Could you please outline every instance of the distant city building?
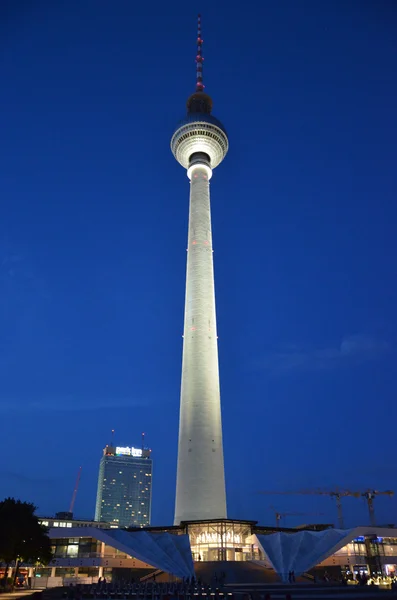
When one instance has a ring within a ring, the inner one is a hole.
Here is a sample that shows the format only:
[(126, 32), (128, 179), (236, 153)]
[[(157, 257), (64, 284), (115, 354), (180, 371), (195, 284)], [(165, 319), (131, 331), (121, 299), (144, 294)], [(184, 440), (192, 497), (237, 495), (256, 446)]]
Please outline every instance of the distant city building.
[(41, 524), (50, 529), (55, 528), (64, 528), (89, 527), (105, 529), (110, 529), (117, 528), (117, 525), (113, 523), (100, 522), (89, 519), (86, 520), (82, 519), (77, 519), (65, 517), (60, 516), (69, 513), (61, 513), (57, 512), (55, 517), (38, 517)]
[(96, 504), (95, 521), (107, 522), (122, 527), (142, 527), (150, 525), (151, 509), (151, 492), (152, 466), (151, 451), (147, 449), (140, 449), (132, 447), (121, 447), (105, 446), (100, 463)]

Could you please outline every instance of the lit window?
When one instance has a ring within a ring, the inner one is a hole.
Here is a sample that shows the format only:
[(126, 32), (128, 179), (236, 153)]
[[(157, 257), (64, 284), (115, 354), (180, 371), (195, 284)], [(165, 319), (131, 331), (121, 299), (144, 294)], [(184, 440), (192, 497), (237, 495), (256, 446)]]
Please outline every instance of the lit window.
[(59, 527), (59, 522), (54, 522), (53, 525), (53, 527)]

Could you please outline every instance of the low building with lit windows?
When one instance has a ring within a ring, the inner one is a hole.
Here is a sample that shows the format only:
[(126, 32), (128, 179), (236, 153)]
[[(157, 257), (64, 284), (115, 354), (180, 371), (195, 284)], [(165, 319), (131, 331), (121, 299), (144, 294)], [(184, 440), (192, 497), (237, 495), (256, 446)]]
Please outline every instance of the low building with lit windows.
[(191, 577), (194, 573), (209, 584), (213, 574), (230, 563), (227, 582), (232, 584), (236, 573), (246, 581), (252, 581), (263, 582), (288, 579), (288, 572), (293, 571), (297, 577), (302, 575), (322, 580), (325, 574), (331, 579), (347, 578), (356, 581), (360, 576), (390, 578), (397, 575), (397, 529), (393, 527), (358, 527), (347, 530), (335, 529), (328, 525), (309, 525), (294, 529), (290, 528), (262, 527), (257, 522), (226, 519), (185, 522), (178, 526), (120, 529), (105, 523), (85, 521), (64, 522), (42, 518), (41, 523), (50, 525), (49, 534), (52, 543), (53, 561), (45, 567), (38, 565), (21, 565), (31, 575), (36, 573), (35, 586), (53, 586), (77, 582), (86, 583), (96, 582), (99, 577), (106, 577), (107, 581), (139, 579), (153, 574), (175, 578)]
[(55, 528), (82, 528), (91, 527), (104, 529), (117, 528), (118, 526), (112, 523), (89, 520), (76, 519), (72, 518), (67, 518), (67, 513), (57, 513), (55, 517), (39, 517), (39, 523), (50, 529)]
[(160, 535), (140, 529), (134, 532), (116, 528), (104, 528), (93, 522), (85, 528), (79, 527), (53, 527), (48, 531), (52, 546), (53, 558), (49, 565), (45, 566), (36, 565), (34, 574), (42, 581), (36, 582), (35, 587), (51, 587), (73, 583), (95, 583), (99, 577), (105, 577), (108, 582), (119, 579), (124, 581), (137, 580), (154, 572), (167, 574), (180, 579), (191, 577), (195, 574), (188, 536), (180, 532), (177, 536), (164, 531)]
[[(359, 527), (356, 531), (355, 537), (341, 548), (333, 553), (316, 566), (317, 570), (321, 569), (330, 573), (334, 571), (349, 576), (350, 574), (355, 577), (358, 573), (368, 576), (375, 573), (391, 577), (397, 576), (397, 529), (393, 528), (392, 529)], [(371, 533), (369, 529), (373, 530)]]

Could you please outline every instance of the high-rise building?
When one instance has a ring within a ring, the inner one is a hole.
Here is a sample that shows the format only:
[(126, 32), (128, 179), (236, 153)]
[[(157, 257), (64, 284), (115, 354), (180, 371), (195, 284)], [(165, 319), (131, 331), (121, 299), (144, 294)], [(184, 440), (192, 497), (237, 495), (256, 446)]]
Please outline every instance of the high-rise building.
[(151, 512), (152, 466), (151, 451), (147, 449), (140, 449), (132, 447), (123, 447), (105, 446), (100, 463), (96, 503), (95, 520), (116, 524), (120, 527), (141, 527), (150, 525)]
[(190, 185), (190, 201), (183, 350), (175, 517), (175, 522), (226, 518), (226, 501), (222, 433), (215, 301), (209, 183), (214, 169), (222, 162), (228, 150), (228, 139), (225, 129), (218, 119), (212, 116), (212, 98), (204, 92), (201, 20), (199, 16), (198, 27), (196, 65), (196, 91), (187, 99), (187, 115), (177, 126), (171, 141), (171, 148), (175, 158), (186, 169)]

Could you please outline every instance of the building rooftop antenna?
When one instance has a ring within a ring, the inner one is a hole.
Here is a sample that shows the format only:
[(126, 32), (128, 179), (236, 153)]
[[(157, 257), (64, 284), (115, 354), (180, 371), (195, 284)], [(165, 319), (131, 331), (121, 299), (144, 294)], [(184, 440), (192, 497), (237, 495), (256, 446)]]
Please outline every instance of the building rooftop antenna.
[(145, 432), (142, 432), (142, 452), (144, 451), (145, 445)]
[(114, 441), (114, 435), (115, 431), (113, 428), (111, 431), (111, 434), (110, 447), (113, 447)]
[(198, 18), (197, 46), (196, 65), (196, 92), (203, 92), (204, 88), (203, 79), (203, 63), (204, 59), (202, 55), (202, 50), (203, 40), (201, 34), (201, 16), (199, 13)]

